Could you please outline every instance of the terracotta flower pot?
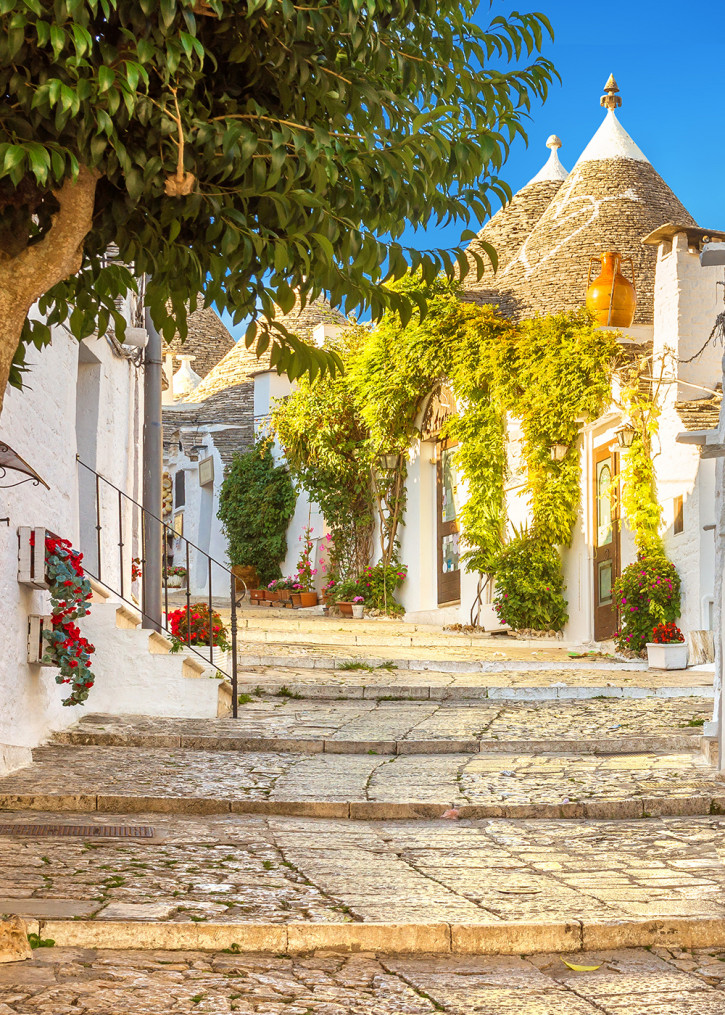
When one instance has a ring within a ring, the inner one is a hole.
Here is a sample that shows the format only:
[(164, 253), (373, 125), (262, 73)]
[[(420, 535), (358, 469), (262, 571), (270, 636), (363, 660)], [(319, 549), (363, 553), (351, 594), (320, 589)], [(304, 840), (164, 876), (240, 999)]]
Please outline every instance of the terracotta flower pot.
[(312, 607), (317, 605), (318, 601), (318, 597), (317, 593), (313, 591), (311, 592), (303, 592), (299, 595), (301, 607)]
[(266, 595), (267, 590), (261, 589), (251, 589), (250, 592), (250, 602), (257, 603), (265, 601)]
[(353, 606), (352, 602), (338, 601), (335, 605), (339, 608), (343, 617), (353, 618)]
[(302, 597), (302, 593), (297, 592), (293, 592), (291, 595), (291, 599), (293, 607), (299, 607), (302, 605), (301, 601)]
[(266, 590), (265, 595), (266, 601), (273, 602), (278, 602), (281, 596), (281, 592), (277, 590)]

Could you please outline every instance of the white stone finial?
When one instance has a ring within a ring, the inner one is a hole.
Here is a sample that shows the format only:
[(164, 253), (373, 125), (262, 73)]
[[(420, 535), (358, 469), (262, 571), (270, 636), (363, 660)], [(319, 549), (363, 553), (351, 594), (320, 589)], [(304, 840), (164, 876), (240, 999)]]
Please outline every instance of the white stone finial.
[(568, 175), (567, 171), (559, 160), (558, 149), (562, 147), (562, 143), (560, 139), (557, 135), (553, 134), (546, 140), (546, 145), (550, 150), (550, 155), (548, 160), (536, 176), (529, 181), (527, 186), (536, 183), (551, 181), (562, 181), (566, 179)]
[(181, 366), (172, 379), (172, 392), (174, 400), (184, 400), (201, 382), (201, 378), (191, 367), (191, 362), (197, 357), (183, 354), (177, 355), (177, 359), (181, 361)]
[(619, 94), (619, 88), (613, 74), (610, 75), (604, 87), (605, 95), (600, 98), (600, 105), (612, 111), (622, 106), (622, 100)]

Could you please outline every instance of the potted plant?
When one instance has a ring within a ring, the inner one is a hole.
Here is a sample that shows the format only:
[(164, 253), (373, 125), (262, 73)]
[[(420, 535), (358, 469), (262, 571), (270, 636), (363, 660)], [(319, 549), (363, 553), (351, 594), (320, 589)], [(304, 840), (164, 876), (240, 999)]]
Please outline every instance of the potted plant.
[(172, 612), (168, 616), (168, 623), (172, 638), (173, 646), (172, 651), (179, 651), (186, 647), (191, 647), (204, 657), (209, 658), (209, 646), (212, 648), (210, 663), (214, 666), (224, 667), (228, 651), (231, 647), (227, 637), (227, 632), (220, 615), (214, 610), (210, 611), (207, 603), (192, 603), (188, 608), (184, 607)]
[(263, 596), (267, 601), (274, 602), (278, 602), (280, 599), (282, 587), (284, 586), (284, 579), (275, 579), (268, 584)]
[(353, 598), (361, 594), (361, 590), (358, 578), (346, 578), (336, 582), (334, 586), (331, 590), (335, 604), (340, 611), (343, 617), (353, 618)]
[(358, 595), (353, 598), (352, 603), (352, 615), (353, 619), (363, 619), (364, 613), (364, 597)]
[(652, 641), (647, 643), (648, 668), (667, 669), (686, 669), (688, 659), (688, 648), (681, 630), (675, 624), (673, 620), (656, 626), (652, 633)]
[(186, 586), (187, 574), (186, 568), (182, 566), (172, 566), (164, 569), (164, 578), (166, 585), (170, 588), (181, 588)]
[(316, 569), (312, 567), (312, 555), (314, 545), (311, 536), (311, 529), (308, 525), (300, 539), (304, 543), (298, 562), (296, 578), (293, 588), (292, 597), (293, 605), (299, 607), (308, 607), (315, 606), (318, 601), (317, 593), (314, 589), (314, 578), (317, 573)]

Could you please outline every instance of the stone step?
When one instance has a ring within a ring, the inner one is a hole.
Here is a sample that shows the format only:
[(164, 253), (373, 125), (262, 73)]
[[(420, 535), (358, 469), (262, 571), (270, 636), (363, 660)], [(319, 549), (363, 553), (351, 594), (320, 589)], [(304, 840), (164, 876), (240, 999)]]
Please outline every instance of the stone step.
[(52, 737), (54, 743), (79, 746), (178, 747), (201, 750), (348, 754), (374, 752), (378, 754), (495, 753), (529, 754), (548, 753), (604, 754), (691, 751), (701, 750), (703, 724), (711, 718), (712, 703), (705, 699), (616, 699), (525, 704), (500, 701), (461, 703), (405, 701), (401, 702), (355, 700), (299, 702), (290, 698), (266, 699), (243, 695), (237, 720), (163, 719), (138, 716), (90, 715)]
[(243, 694), (306, 700), (345, 700), (470, 702), (484, 700), (518, 702), (588, 701), (600, 699), (658, 699), (691, 698), (712, 700), (714, 696), (713, 684), (691, 683), (656, 683), (643, 675), (642, 681), (619, 684), (616, 680), (607, 683), (563, 682), (547, 684), (534, 680), (528, 684), (524, 673), (509, 682), (506, 674), (487, 675), (461, 674), (460, 679), (452, 680), (449, 674), (426, 674), (423, 680), (419, 671), (396, 673), (394, 679), (374, 675), (378, 680), (341, 679), (334, 671), (316, 672), (313, 677), (306, 677), (299, 671), (286, 673), (278, 667), (261, 668), (238, 673), (238, 690)]
[[(29, 813), (4, 814), (0, 839), (0, 908), (33, 921), (39, 935), (65, 947), (254, 951), (284, 954), (315, 950), (503, 954), (640, 946), (695, 947), (725, 945), (725, 866), (721, 857), (722, 821), (711, 817), (608, 822), (463, 821), (378, 823), (226, 814), (191, 818), (149, 813), (81, 814)], [(41, 838), (27, 835), (30, 822), (151, 827), (152, 838), (73, 837)]]
[(245, 669), (257, 666), (277, 666), (284, 669), (297, 668), (304, 670), (320, 669), (349, 672), (361, 671), (432, 671), (438, 673), (510, 673), (529, 672), (543, 675), (550, 674), (620, 674), (625, 677), (641, 674), (653, 679), (697, 679), (702, 683), (712, 682), (714, 670), (697, 668), (681, 671), (649, 670), (645, 661), (588, 661), (584, 663), (566, 658), (542, 659), (511, 659), (504, 656), (486, 656), (479, 653), (439, 653), (437, 658), (423, 652), (413, 655), (391, 649), (390, 654), (328, 652), (294, 646), (268, 646), (262, 654), (244, 649), (238, 653), (238, 666)]
[(396, 755), (214, 751), (166, 748), (48, 746), (34, 751), (34, 764), (0, 780), (0, 808), (69, 811), (150, 811), (176, 813), (251, 813), (383, 819), (451, 817), (568, 818), (640, 818), (653, 815), (725, 814), (725, 786), (702, 756), (692, 753), (600, 756), (575, 754), (532, 754), (506, 758), (497, 753)]

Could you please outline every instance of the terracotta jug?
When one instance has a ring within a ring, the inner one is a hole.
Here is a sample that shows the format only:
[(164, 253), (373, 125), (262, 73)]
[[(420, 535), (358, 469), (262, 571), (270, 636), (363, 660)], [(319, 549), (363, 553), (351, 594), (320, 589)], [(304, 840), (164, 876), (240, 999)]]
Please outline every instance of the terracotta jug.
[[(636, 306), (636, 291), (634, 281), (634, 268), (632, 258), (627, 259), (631, 266), (633, 281), (629, 281), (620, 271), (623, 259), (619, 253), (611, 251), (590, 259), (588, 286), (586, 297), (586, 308), (594, 315), (596, 325), (627, 328), (633, 323)], [(592, 264), (601, 263), (601, 272), (595, 280), (591, 282)]]

